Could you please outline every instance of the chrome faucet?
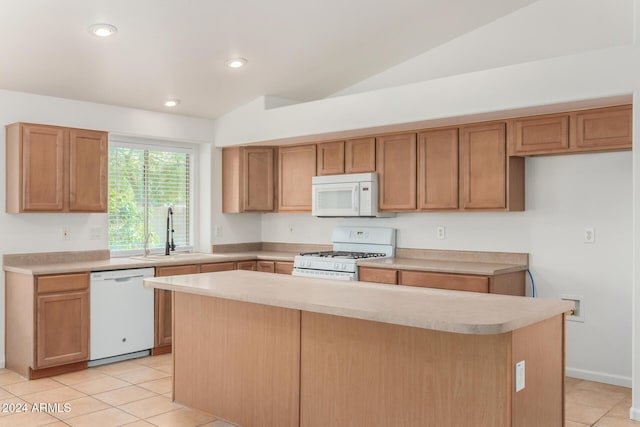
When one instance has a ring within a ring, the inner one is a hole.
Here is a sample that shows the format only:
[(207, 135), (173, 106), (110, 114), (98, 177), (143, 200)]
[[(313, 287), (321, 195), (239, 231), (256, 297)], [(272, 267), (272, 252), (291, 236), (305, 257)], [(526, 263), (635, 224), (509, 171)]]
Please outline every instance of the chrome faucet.
[(170, 251), (175, 251), (176, 245), (175, 247), (174, 239), (173, 216), (173, 211), (171, 207), (168, 208), (167, 217), (166, 236), (165, 255), (170, 255)]

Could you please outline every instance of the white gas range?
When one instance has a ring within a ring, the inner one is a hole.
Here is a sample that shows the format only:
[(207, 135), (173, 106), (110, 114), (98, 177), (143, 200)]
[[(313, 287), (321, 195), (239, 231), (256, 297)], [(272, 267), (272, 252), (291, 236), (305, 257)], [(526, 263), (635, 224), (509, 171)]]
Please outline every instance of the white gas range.
[(374, 227), (336, 227), (332, 233), (333, 251), (327, 251), (303, 253), (295, 257), (292, 275), (317, 278), (328, 278), (337, 280), (354, 281), (358, 280), (357, 260), (371, 258), (378, 258), (393, 257), (395, 253), (396, 230), (392, 228)]

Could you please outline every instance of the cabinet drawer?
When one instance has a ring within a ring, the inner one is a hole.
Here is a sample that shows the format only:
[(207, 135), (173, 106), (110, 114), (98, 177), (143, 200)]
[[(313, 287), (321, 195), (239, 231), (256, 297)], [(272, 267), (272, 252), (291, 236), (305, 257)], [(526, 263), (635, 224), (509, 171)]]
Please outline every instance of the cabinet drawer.
[(486, 276), (481, 276), (439, 273), (409, 271), (399, 271), (399, 284), (403, 285), (453, 290), (489, 293), (489, 278)]
[(158, 267), (156, 269), (156, 277), (168, 276), (190, 274), (194, 274), (199, 272), (199, 265), (182, 265), (178, 266)]
[(42, 293), (61, 292), (77, 290), (83, 290), (88, 289), (89, 283), (89, 273), (80, 273), (78, 274), (69, 274), (61, 275), (41, 276), (37, 277), (37, 293), (41, 294)]
[(284, 274), (291, 275), (293, 268), (293, 262), (275, 262), (275, 273), (278, 274)]
[(273, 261), (258, 261), (257, 264), (257, 271), (263, 272), (274, 273), (275, 271), (275, 266)]
[(256, 261), (243, 261), (237, 263), (237, 269), (239, 270), (243, 270), (256, 271), (257, 268)]
[(390, 269), (383, 269), (363, 267), (359, 267), (359, 281), (373, 282), (377, 283), (394, 284), (398, 284), (398, 271)]
[(226, 262), (224, 263), (201, 264), (200, 268), (200, 272), (202, 273), (222, 271), (236, 270), (236, 262)]

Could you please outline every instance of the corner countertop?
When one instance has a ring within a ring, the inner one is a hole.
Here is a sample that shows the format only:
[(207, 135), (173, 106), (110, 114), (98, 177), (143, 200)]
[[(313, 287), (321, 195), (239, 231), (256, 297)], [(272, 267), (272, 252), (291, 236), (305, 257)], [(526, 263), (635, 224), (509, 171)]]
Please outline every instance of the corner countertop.
[(353, 318), (447, 332), (482, 335), (506, 333), (569, 311), (573, 308), (573, 303), (565, 301), (421, 288), (396, 285), (392, 286), (365, 282), (347, 282), (238, 270), (221, 272), (144, 279), (145, 286), (155, 288), (206, 296)]
[(527, 270), (527, 265), (521, 264), (512, 264), (489, 262), (461, 261), (455, 261), (432, 259), (408, 258), (397, 258), (391, 258), (362, 260), (358, 262), (358, 266), (363, 267), (392, 269), (422, 271), (455, 274), (487, 275), (487, 276), (503, 274)]
[(136, 268), (169, 266), (191, 264), (200, 264), (254, 260), (277, 261), (287, 261), (291, 262), (298, 253), (269, 251), (251, 251), (247, 252), (213, 254), (199, 253), (188, 253), (163, 257), (150, 257), (146, 259), (142, 257), (133, 257), (111, 258), (99, 260), (74, 261), (68, 262), (34, 263), (11, 265), (3, 265), (4, 271), (33, 275), (58, 274), (115, 270)]

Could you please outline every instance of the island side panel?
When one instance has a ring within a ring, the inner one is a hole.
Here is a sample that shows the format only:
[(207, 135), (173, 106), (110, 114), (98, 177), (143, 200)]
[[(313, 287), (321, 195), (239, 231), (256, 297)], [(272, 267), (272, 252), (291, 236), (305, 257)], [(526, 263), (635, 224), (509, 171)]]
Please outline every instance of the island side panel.
[(492, 427), (510, 426), (511, 421), (510, 367), (511, 363), (511, 334), (487, 335), (471, 335), (450, 333), (307, 312), (302, 312), (301, 327), (301, 427), (331, 426), (352, 427), (370, 427), (459, 426)]
[(178, 292), (174, 292), (174, 397), (176, 402), (205, 411), (242, 426), (269, 426), (294, 427), (299, 425), (300, 331), (300, 311)]
[(551, 318), (512, 332), (512, 367), (520, 361), (525, 360), (525, 389), (515, 393), (515, 382), (512, 390), (513, 398), (513, 427), (560, 427), (564, 425), (564, 365), (565, 361), (564, 346), (564, 315), (558, 315)]

